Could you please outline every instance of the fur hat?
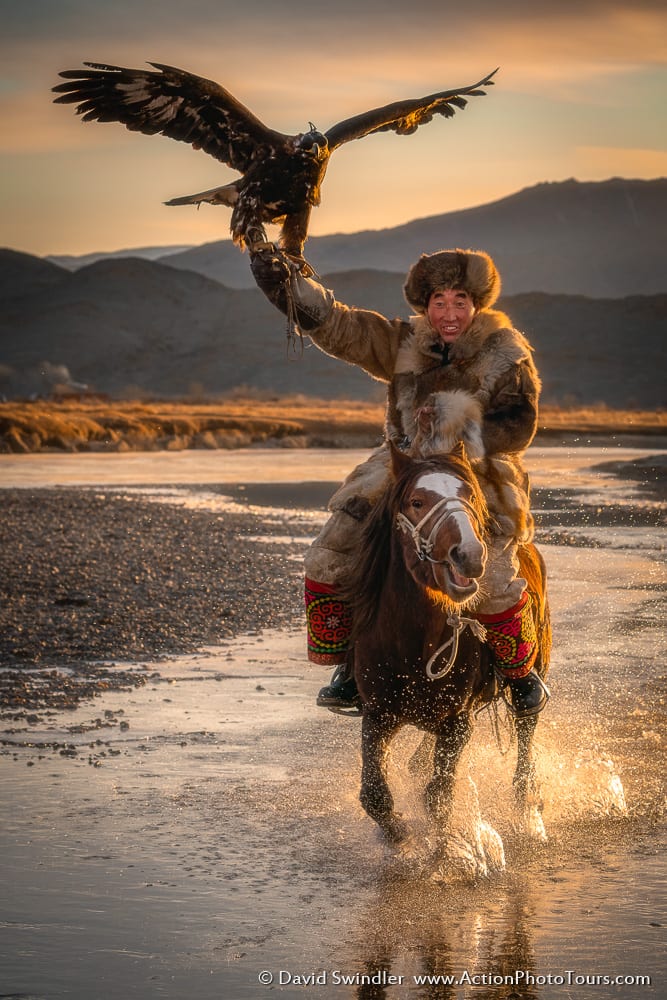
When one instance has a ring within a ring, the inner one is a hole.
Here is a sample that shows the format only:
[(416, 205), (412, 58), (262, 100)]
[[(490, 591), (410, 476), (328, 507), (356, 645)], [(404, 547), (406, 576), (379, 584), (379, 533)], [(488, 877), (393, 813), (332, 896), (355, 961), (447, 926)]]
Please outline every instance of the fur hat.
[(408, 304), (418, 313), (422, 314), (426, 313), (429, 300), (433, 292), (445, 289), (460, 289), (467, 292), (477, 309), (487, 308), (493, 305), (499, 296), (501, 284), (500, 277), (491, 257), (483, 251), (477, 251), (456, 249), (438, 251), (431, 254), (422, 254), (418, 261), (411, 267), (407, 275), (403, 291)]

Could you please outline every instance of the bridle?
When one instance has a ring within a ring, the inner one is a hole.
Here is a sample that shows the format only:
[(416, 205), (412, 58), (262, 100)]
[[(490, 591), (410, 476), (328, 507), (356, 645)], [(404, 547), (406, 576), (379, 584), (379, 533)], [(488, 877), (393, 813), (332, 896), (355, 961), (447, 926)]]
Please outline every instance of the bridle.
[[(410, 535), (415, 546), (418, 558), (422, 561), (426, 560), (432, 564), (441, 565), (448, 561), (447, 559), (434, 559), (431, 555), (436, 542), (438, 531), (445, 522), (457, 513), (462, 513), (473, 520), (479, 530), (483, 534), (483, 525), (479, 514), (473, 504), (461, 497), (444, 497), (434, 505), (416, 525), (412, 523), (408, 517), (400, 511), (396, 516), (396, 525), (401, 531), (406, 532)], [(422, 537), (421, 529), (438, 511), (442, 511), (433, 525), (427, 538)]]
[[(448, 562), (446, 558), (438, 560), (431, 556), (440, 527), (457, 513), (462, 513), (473, 520), (481, 535), (485, 531), (481, 517), (473, 504), (461, 497), (444, 497), (434, 505), (415, 526), (403, 512), (397, 513), (396, 526), (403, 532), (407, 532), (411, 537), (420, 561), (427, 561), (437, 566)], [(440, 680), (448, 674), (455, 663), (458, 653), (460, 633), (468, 626), (481, 643), (486, 640), (486, 628), (478, 621), (453, 612), (447, 617), (447, 622), (453, 629), (451, 637), (436, 650), (425, 665), (425, 671), (429, 680)], [(424, 538), (420, 531), (438, 511), (439, 515), (432, 526), (428, 537)], [(451, 646), (447, 661), (439, 671), (434, 668), (437, 659)]]

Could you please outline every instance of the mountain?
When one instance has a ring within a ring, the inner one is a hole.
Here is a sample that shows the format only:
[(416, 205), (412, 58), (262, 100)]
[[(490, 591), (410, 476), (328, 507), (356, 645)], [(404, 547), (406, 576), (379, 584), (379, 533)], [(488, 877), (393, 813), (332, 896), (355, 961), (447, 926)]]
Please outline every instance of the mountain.
[[(664, 263), (664, 233), (667, 229), (667, 178), (646, 181), (615, 178), (604, 182), (566, 182), (542, 183), (480, 207), (433, 216), (388, 229), (309, 238), (305, 255), (321, 275), (368, 268), (403, 275), (421, 253), (454, 246), (483, 248), (493, 256), (503, 277), (505, 294), (543, 292), (617, 298), (629, 295), (667, 292)], [(178, 248), (165, 248), (161, 262), (201, 273), (231, 288), (253, 288), (248, 259), (227, 239), (178, 252)], [(135, 251), (117, 252), (114, 256), (136, 256), (157, 259), (156, 247)], [(52, 261), (74, 268), (78, 258), (51, 257)], [(79, 259), (79, 267), (105, 255), (90, 255)]]
[[(0, 324), (0, 361), (17, 371), (39, 391), (45, 388), (40, 374), (43, 360), (66, 366), (73, 377), (102, 391), (116, 393), (135, 387), (140, 391), (173, 393), (187, 392), (191, 381), (196, 380), (200, 364), (205, 369), (208, 346), (216, 343), (215, 332), (217, 317), (224, 316), (227, 323), (236, 323), (236, 300), (249, 294), (230, 290), (203, 276), (141, 259), (124, 258), (99, 261), (72, 273), (60, 269), (65, 278), (40, 295), (31, 291), (23, 298), (14, 297), (6, 304)], [(190, 378), (188, 368), (194, 366), (195, 372)]]
[[(421, 253), (454, 246), (483, 248), (492, 255), (502, 273), (505, 295), (539, 291), (561, 294), (580, 294), (595, 297), (620, 297), (637, 294), (654, 294), (667, 291), (664, 262), (664, 234), (667, 229), (667, 179), (648, 181), (614, 179), (604, 182), (581, 183), (574, 180), (540, 184), (490, 204), (418, 220), (391, 229), (309, 238), (305, 255), (321, 275), (366, 268), (403, 274)], [(232, 287), (252, 287), (247, 258), (226, 240), (169, 256), (169, 266), (193, 269)]]
[(182, 253), (192, 249), (191, 245), (173, 245), (175, 246), (144, 247), (107, 252), (97, 252), (78, 256), (74, 255), (49, 255), (44, 259), (50, 262), (73, 271), (102, 260), (136, 257), (149, 260), (156, 260), (168, 257), (172, 254)]
[(4, 304), (16, 298), (28, 298), (32, 295), (52, 288), (67, 280), (68, 275), (62, 268), (44, 259), (24, 253), (8, 249), (0, 248), (0, 303)]
[[(73, 273), (29, 256), (6, 251), (0, 258), (0, 376), (0, 391), (8, 395), (49, 392), (56, 369), (67, 368), (69, 379), (113, 395), (144, 395), (183, 396), (195, 391), (214, 395), (244, 386), (277, 394), (298, 393), (326, 398), (382, 399), (384, 388), (356, 368), (327, 357), (306, 340), (302, 351), (287, 349), (284, 320), (258, 290), (229, 289), (200, 274), (141, 259), (104, 259)], [(533, 342), (543, 381), (545, 402), (602, 403), (615, 407), (634, 406), (657, 408), (667, 405), (664, 377), (664, 338), (667, 325), (667, 294), (604, 299), (534, 293), (504, 297), (500, 304)], [(390, 317), (408, 315), (397, 274), (370, 270), (335, 273), (324, 278), (340, 300), (351, 305), (375, 309)]]

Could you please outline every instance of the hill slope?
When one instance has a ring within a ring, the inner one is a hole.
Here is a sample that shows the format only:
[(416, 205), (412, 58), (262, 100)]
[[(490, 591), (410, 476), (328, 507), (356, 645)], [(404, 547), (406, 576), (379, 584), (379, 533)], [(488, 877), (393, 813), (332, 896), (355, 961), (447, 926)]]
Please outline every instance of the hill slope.
[[(620, 297), (636, 294), (654, 294), (667, 291), (664, 267), (664, 233), (667, 229), (667, 180), (639, 181), (616, 179), (600, 183), (565, 182), (540, 184), (493, 203), (474, 208), (418, 220), (393, 229), (310, 238), (305, 253), (320, 274), (369, 268), (403, 274), (421, 253), (454, 246), (483, 248), (493, 256), (503, 277), (505, 295), (539, 291), (561, 294), (581, 294), (593, 297)], [(168, 265), (199, 271), (231, 287), (251, 287), (248, 260), (226, 240), (169, 256)]]
[[(369, 268), (403, 274), (420, 253), (455, 246), (483, 248), (494, 256), (503, 276), (505, 294), (541, 291), (559, 294), (582, 294), (594, 297), (618, 297), (666, 292), (662, 235), (667, 228), (667, 178), (646, 181), (615, 178), (604, 182), (559, 182), (538, 184), (492, 203), (417, 220), (401, 226), (381, 230), (308, 238), (307, 257), (321, 274)], [(174, 247), (165, 247), (162, 263), (196, 271), (235, 289), (253, 287), (247, 259), (227, 238), (180, 252)], [(134, 256), (131, 250), (108, 255), (90, 254), (80, 258), (54, 257), (49, 259), (71, 269), (114, 256)], [(156, 259), (156, 247), (136, 251), (136, 256)], [(220, 211), (221, 233), (226, 235), (228, 220)]]
[[(0, 288), (5, 290), (0, 319), (0, 391), (10, 395), (49, 391), (51, 384), (42, 374), (45, 362), (66, 366), (76, 380), (108, 394), (155, 394), (175, 397), (195, 391), (216, 394), (244, 386), (277, 394), (303, 393), (323, 398), (380, 399), (384, 389), (361, 371), (325, 356), (306, 341), (302, 352), (287, 352), (284, 321), (258, 290), (233, 290), (198, 274), (141, 259), (103, 260), (73, 273), (49, 265), (42, 273), (40, 260), (19, 254), (3, 258), (11, 276), (4, 281), (0, 257)], [(667, 404), (664, 382), (664, 332), (667, 325), (667, 295), (639, 296), (613, 300), (535, 293), (505, 297), (500, 304), (531, 339), (543, 379), (545, 402), (605, 403), (616, 408), (635, 405), (654, 409)], [(408, 314), (396, 275), (374, 271), (331, 274), (325, 281), (344, 303), (377, 310), (390, 317)]]

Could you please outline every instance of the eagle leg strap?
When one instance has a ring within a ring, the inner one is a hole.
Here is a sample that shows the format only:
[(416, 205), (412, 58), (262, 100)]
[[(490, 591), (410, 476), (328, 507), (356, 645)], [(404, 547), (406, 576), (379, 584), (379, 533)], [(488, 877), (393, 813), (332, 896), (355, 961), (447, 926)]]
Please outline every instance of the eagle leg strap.
[(286, 312), (287, 322), (286, 326), (287, 348), (288, 355), (291, 346), (293, 353), (296, 353), (296, 342), (298, 337), (300, 344), (300, 354), (303, 355), (304, 347), (304, 341), (303, 336), (298, 324), (298, 313), (293, 288), (293, 284), (290, 276), (285, 285), (286, 305)]

